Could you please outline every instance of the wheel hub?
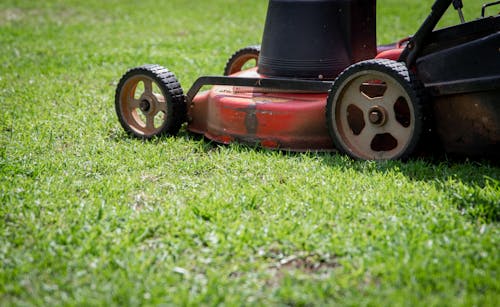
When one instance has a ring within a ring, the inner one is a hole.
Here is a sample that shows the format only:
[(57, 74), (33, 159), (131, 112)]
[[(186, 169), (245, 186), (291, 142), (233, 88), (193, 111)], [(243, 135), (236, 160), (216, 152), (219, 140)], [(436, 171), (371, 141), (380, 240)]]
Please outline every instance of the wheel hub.
[(378, 106), (375, 106), (370, 109), (368, 113), (368, 118), (371, 124), (375, 125), (380, 126), (384, 125), (387, 119), (387, 114), (386, 110), (382, 107)]
[(140, 101), (139, 108), (144, 112), (148, 112), (151, 108), (151, 104), (148, 100), (144, 99)]

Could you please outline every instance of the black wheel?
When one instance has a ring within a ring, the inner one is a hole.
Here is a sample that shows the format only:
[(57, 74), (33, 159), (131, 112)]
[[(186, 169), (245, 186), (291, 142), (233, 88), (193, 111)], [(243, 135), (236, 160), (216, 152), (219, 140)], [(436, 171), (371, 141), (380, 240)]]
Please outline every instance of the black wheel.
[(145, 65), (139, 67), (133, 68), (126, 72), (120, 80), (115, 93), (115, 107), (119, 120), (125, 131), (134, 136), (140, 138), (148, 139), (155, 136), (166, 135), (175, 135), (186, 118), (186, 113), (185, 100), (182, 89), (174, 74), (167, 69), (157, 65)]
[(229, 59), (226, 64), (224, 71), (224, 75), (227, 76), (235, 73), (240, 71), (244, 68), (245, 64), (248, 68), (257, 66), (259, 54), (260, 54), (260, 45), (253, 46), (249, 46), (241, 49), (234, 53)]
[(378, 160), (405, 159), (414, 151), (421, 139), (424, 123), (424, 115), (422, 98), (423, 91), (413, 75), (403, 63), (382, 59), (376, 59), (360, 62), (349, 67), (341, 73), (332, 86), (328, 97), (326, 109), (326, 121), (331, 136), (338, 150), (356, 159)]

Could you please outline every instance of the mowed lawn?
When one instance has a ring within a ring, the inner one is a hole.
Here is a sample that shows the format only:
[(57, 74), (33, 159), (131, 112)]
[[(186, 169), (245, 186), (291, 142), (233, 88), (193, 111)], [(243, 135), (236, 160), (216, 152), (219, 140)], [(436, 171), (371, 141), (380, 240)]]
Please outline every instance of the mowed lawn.
[[(75, 0), (1, 0), (0, 11), (0, 306), (113, 305), (229, 305), (346, 305), (497, 306), (500, 301), (500, 169), (497, 162), (472, 159), (425, 158), (402, 162), (361, 162), (333, 153), (285, 153), (239, 145), (219, 146), (180, 130), (179, 136), (146, 142), (128, 137), (119, 124), (114, 109), (114, 91), (120, 77), (127, 69), (147, 63), (158, 63), (174, 71), (186, 91), (199, 75), (221, 74), (227, 58), (237, 49), (260, 42), (268, 3), (262, 0), (163, 1)], [(378, 0), (378, 43), (390, 43), (413, 33), (427, 14), (433, 1)], [(468, 20), (479, 17), (481, 1), (465, 1), (465, 15)], [(449, 13), (441, 25), (458, 23), (456, 13)]]

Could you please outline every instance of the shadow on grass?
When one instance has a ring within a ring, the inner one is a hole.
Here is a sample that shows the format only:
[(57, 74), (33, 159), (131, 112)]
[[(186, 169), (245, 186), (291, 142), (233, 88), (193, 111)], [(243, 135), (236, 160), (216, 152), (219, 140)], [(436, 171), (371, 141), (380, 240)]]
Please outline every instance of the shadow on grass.
[[(198, 153), (208, 153), (221, 150), (230, 147), (240, 151), (252, 151), (265, 155), (279, 155), (285, 159), (290, 158), (315, 159), (331, 167), (355, 171), (367, 176), (377, 173), (400, 173), (411, 181), (420, 181), (434, 185), (436, 189), (443, 191), (458, 210), (474, 219), (481, 220), (485, 222), (500, 222), (500, 201), (497, 196), (500, 190), (500, 167), (498, 161), (494, 159), (475, 158), (460, 156), (451, 156), (443, 154), (428, 155), (404, 161), (356, 161), (342, 154), (334, 152), (294, 152), (283, 150), (270, 150), (256, 145), (241, 143), (233, 143), (229, 145), (220, 144), (182, 129), (175, 138), (181, 138), (195, 145), (192, 150)], [(108, 139), (117, 142), (143, 142), (151, 144), (157, 144), (165, 142), (169, 137), (156, 137), (150, 140), (139, 140), (129, 136), (122, 130), (114, 130), (109, 133)]]
[[(249, 150), (258, 152), (264, 155), (279, 153), (283, 158), (309, 158), (316, 159), (331, 167), (344, 169), (354, 170), (362, 174), (369, 176), (375, 173), (400, 173), (411, 181), (422, 182), (433, 185), (437, 190), (443, 191), (460, 212), (473, 220), (489, 223), (500, 221), (500, 200), (498, 196), (500, 189), (500, 168), (497, 160), (474, 157), (452, 156), (444, 154), (428, 155), (404, 161), (357, 161), (337, 152), (294, 152), (282, 150), (270, 150), (254, 145), (243, 144), (221, 145), (205, 139), (204, 147), (207, 152), (230, 146), (234, 146), (240, 150)], [(202, 142), (204, 137), (197, 137)]]
[[(197, 151), (208, 153), (230, 146), (236, 147), (242, 150), (250, 150), (264, 154), (274, 154), (278, 153), (284, 157), (293, 157), (314, 156), (327, 165), (353, 169), (361, 173), (397, 171), (403, 174), (411, 180), (420, 181), (442, 181), (455, 177), (465, 184), (474, 185), (484, 187), (487, 182), (494, 181), (498, 183), (500, 179), (500, 160), (477, 157), (451, 156), (444, 154), (428, 155), (404, 161), (357, 161), (337, 152), (296, 152), (284, 150), (276, 150), (264, 148), (254, 144), (240, 143), (233, 143), (229, 145), (220, 144), (206, 138), (202, 135), (191, 133), (182, 128), (176, 137), (197, 142)], [(108, 133), (108, 140), (118, 142), (127, 142), (162, 143), (170, 136), (156, 137), (146, 140), (140, 140), (130, 136), (121, 129), (114, 129)]]
[(498, 196), (500, 189), (500, 168), (497, 161), (479, 158), (462, 157), (456, 156), (450, 157), (445, 155), (413, 159), (406, 161), (385, 161), (381, 162), (369, 161), (355, 161), (340, 154), (327, 155), (319, 153), (322, 162), (334, 167), (338, 166), (339, 161), (349, 168), (368, 175), (375, 173), (400, 173), (412, 181), (422, 181), (434, 185), (435, 188), (444, 192), (459, 211), (473, 219), (488, 223), (500, 221), (500, 200)]

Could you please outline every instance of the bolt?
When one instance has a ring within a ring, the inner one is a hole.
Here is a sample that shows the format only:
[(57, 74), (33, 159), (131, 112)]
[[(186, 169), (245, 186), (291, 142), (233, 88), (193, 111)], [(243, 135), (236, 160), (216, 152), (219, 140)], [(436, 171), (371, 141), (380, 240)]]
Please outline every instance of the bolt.
[(374, 110), (369, 113), (369, 119), (372, 124), (380, 124), (382, 120), (382, 115), (379, 110)]
[(140, 109), (144, 112), (148, 112), (149, 111), (151, 106), (148, 100), (145, 99), (141, 101), (139, 105)]

